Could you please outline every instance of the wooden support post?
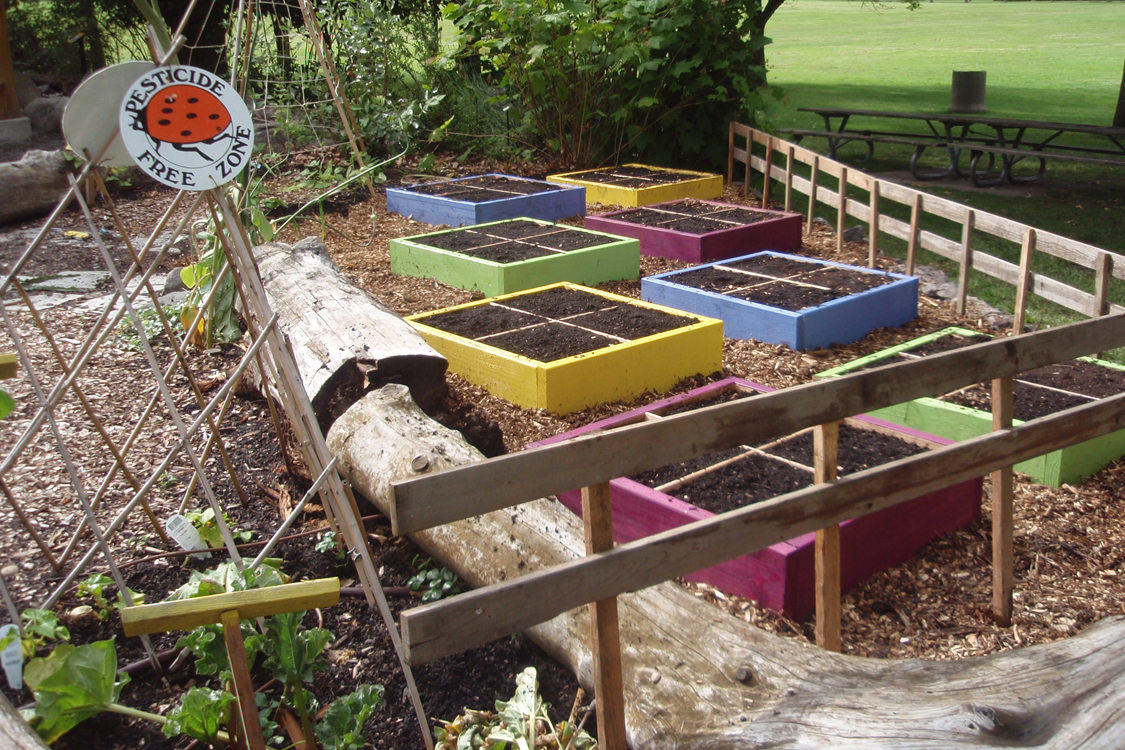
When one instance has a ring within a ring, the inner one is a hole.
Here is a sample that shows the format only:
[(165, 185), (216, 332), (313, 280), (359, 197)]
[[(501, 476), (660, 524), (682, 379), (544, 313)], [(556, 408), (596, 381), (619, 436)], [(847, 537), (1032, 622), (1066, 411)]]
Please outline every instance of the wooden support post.
[(819, 157), (814, 157), (811, 170), (809, 200), (805, 230), (806, 235), (811, 233), (814, 217), (815, 219), (815, 207), (817, 198), (819, 171)]
[(915, 193), (912, 203), (908, 244), (906, 254), (906, 264), (905, 273), (913, 276), (915, 267), (917, 250), (920, 236), (920, 222), (922, 199), (921, 193)]
[(838, 253), (843, 253), (843, 237), (846, 226), (846, 216), (848, 171), (845, 166), (841, 171), (838, 184), (838, 204), (837, 227), (837, 238), (836, 249)]
[(971, 240), (975, 222), (975, 211), (969, 209), (963, 225), (961, 255), (961, 263), (959, 277), (956, 311), (963, 316), (966, 312), (969, 280), (969, 276), (972, 264), (972, 249)]
[[(1004, 627), (1010, 626), (1014, 580), (1014, 548), (1013, 519), (1014, 469), (1009, 465), (993, 472), (991, 476), (992, 498), (992, 567), (993, 587), (992, 606), (994, 619)], [(992, 380), (992, 413), (993, 431), (1011, 428), (1013, 403), (1013, 378), (1008, 377)]]
[(340, 584), (338, 578), (325, 578), (283, 585), (124, 608), (121, 613), (123, 631), (128, 636), (170, 631), (187, 631), (203, 625), (219, 622), (223, 627), (225, 643), (234, 681), (244, 739), (251, 750), (264, 750), (265, 743), (259, 721), (240, 624), (240, 620), (334, 605), (339, 600)]
[(19, 104), (15, 86), (14, 69), (11, 61), (8, 30), (6, 20), (6, 8), (9, 0), (0, 0), (0, 119), (10, 119), (19, 116)]
[(254, 689), (249, 669), (249, 665), (241, 632), (241, 618), (237, 610), (228, 610), (221, 613), (220, 619), (223, 629), (224, 639), (240, 718), (241, 736), (251, 750), (265, 750), (265, 741), (258, 715)]
[[(607, 750), (627, 750), (621, 656), (616, 597), (593, 602), (589, 606), (591, 625), (598, 739), (599, 745)], [(582, 488), (582, 506), (587, 554), (592, 554), (613, 548), (611, 493), (609, 482)]]
[(16, 376), (18, 368), (18, 361), (16, 352), (0, 352), (0, 379), (9, 379)]
[(791, 144), (787, 150), (786, 170), (785, 174), (784, 193), (784, 211), (791, 211), (792, 186), (793, 182), (793, 167), (795, 160), (795, 149)]
[(870, 193), (870, 211), (869, 234), (868, 261), (868, 267), (872, 268), (876, 268), (877, 248), (877, 237), (879, 229), (879, 208), (880, 184), (877, 179), (872, 181)]
[[(816, 531), (815, 548), (815, 632), (817, 644), (824, 649), (838, 652), (842, 650), (841, 620), (840, 525), (833, 525)], [(839, 426), (837, 421), (814, 427), (814, 481), (820, 485), (836, 480)]]
[(1100, 252), (1095, 263), (1096, 276), (1095, 280), (1094, 303), (1091, 317), (1099, 317), (1107, 314), (1109, 310), (1108, 294), (1113, 262), (1111, 253)]
[(1025, 232), (1021, 249), (1021, 255), (1019, 273), (1017, 284), (1015, 307), (1012, 330), (1014, 334), (1019, 334), (1024, 332), (1026, 310), (1031, 281), (1031, 261), (1035, 250), (1037, 237), (1035, 229), (1028, 227)]
[(772, 173), (772, 162), (774, 147), (772, 136), (767, 138), (765, 156), (765, 163), (763, 171), (763, 187), (761, 203), (761, 208), (768, 208), (770, 193)]

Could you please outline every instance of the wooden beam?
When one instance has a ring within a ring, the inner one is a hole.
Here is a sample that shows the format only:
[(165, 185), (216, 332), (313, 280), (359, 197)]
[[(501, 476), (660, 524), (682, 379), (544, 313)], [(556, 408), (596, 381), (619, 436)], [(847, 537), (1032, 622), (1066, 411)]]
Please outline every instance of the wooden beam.
[(774, 147), (774, 139), (770, 137), (766, 141), (765, 162), (763, 172), (763, 188), (761, 202), (761, 208), (768, 208), (771, 189), (772, 173), (772, 162)]
[[(568, 610), (669, 580), (816, 529), (885, 508), (903, 501), (1066, 446), (1125, 428), (1125, 397), (1124, 393), (1015, 426), (843, 477), (831, 484), (817, 485), (621, 545), (597, 555), (588, 556), (402, 613), (400, 617), (408, 661), (416, 665), (524, 630)], [(668, 424), (670, 417), (653, 424)]]
[(868, 267), (872, 268), (876, 268), (877, 250), (877, 239), (880, 223), (879, 207), (880, 187), (880, 180), (873, 180), (870, 191), (870, 208), (869, 231), (868, 262)]
[[(992, 568), (993, 588), (992, 603), (993, 615), (997, 622), (1006, 628), (1011, 624), (1012, 596), (1014, 585), (1014, 523), (1013, 519), (1014, 473), (1012, 465), (1008, 464), (993, 471), (991, 475), (992, 533)], [(992, 430), (999, 431), (1008, 429), (1012, 426), (1013, 406), (1013, 378), (1005, 377), (992, 381)]]
[[(616, 598), (610, 597), (589, 603), (591, 627), (594, 680), (597, 705), (597, 724), (599, 743), (608, 750), (627, 750), (625, 712), (620, 641)], [(582, 488), (582, 505), (587, 555), (613, 549), (611, 490), (609, 482)]]
[(820, 161), (818, 157), (813, 159), (811, 168), (810, 181), (809, 201), (807, 209), (807, 217), (805, 229), (806, 234), (811, 233), (815, 214), (815, 208), (817, 197)]
[(793, 169), (794, 161), (794, 148), (791, 144), (787, 149), (787, 153), (784, 188), (784, 210), (788, 212), (791, 210), (793, 180), (794, 173)]
[(539, 498), (745, 444), (750, 444), (923, 396), (929, 396), (1084, 355), (1125, 345), (1125, 315), (1111, 315), (1013, 337), (1000, 338), (920, 359), (787, 388), (746, 399), (717, 404), (689, 412), (503, 456), (487, 461), (395, 482), (391, 517), (395, 534), (408, 533)]
[(285, 612), (305, 610), (333, 605), (339, 600), (339, 578), (324, 578), (263, 588), (129, 607), (121, 610), (122, 627), (127, 636), (170, 631), (188, 631), (205, 624), (219, 622), (224, 611), (237, 611), (243, 620)]
[(1101, 316), (1109, 313), (1109, 303), (1108, 299), (1109, 287), (1109, 281), (1112, 275), (1113, 263), (1113, 255), (1107, 252), (1099, 255), (1098, 259), (1095, 265), (1095, 287), (1093, 308), (1091, 312), (1092, 316)]
[(848, 171), (846, 167), (842, 167), (838, 178), (837, 233), (836, 249), (837, 253), (843, 253), (843, 236), (846, 228), (847, 210), (847, 195)]
[(913, 276), (916, 262), (916, 255), (918, 246), (921, 209), (922, 203), (922, 193), (915, 193), (912, 201), (908, 243), (907, 248), (905, 273)]
[(956, 309), (959, 314), (964, 315), (967, 308), (969, 278), (973, 263), (972, 237), (975, 221), (976, 212), (969, 208), (963, 220), (958, 289)]
[[(841, 622), (842, 612), (841, 603), (840, 528), (837, 524), (817, 530), (814, 547), (815, 591), (815, 633), (817, 645), (824, 649), (838, 652), (842, 650)], [(814, 427), (814, 481), (818, 484), (832, 483), (837, 477), (839, 422), (832, 422)]]
[(224, 635), (224, 639), (238, 706), (242, 737), (251, 750), (265, 750), (265, 742), (260, 723), (253, 684), (251, 679), (249, 665), (241, 632), (241, 618), (237, 610), (226, 610), (220, 616)]
[(1032, 278), (1031, 269), (1031, 263), (1036, 247), (1036, 231), (1029, 227), (1025, 232), (1021, 248), (1021, 254), (1016, 292), (1016, 298), (1012, 330), (1018, 334), (1024, 331), (1026, 311)]

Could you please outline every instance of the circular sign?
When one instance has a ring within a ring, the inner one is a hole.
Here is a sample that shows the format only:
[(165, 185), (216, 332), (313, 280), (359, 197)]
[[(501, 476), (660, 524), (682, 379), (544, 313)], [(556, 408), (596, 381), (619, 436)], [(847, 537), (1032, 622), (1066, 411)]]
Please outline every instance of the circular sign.
[(128, 167), (134, 164), (119, 135), (117, 125), (117, 115), (126, 92), (131, 84), (141, 75), (153, 69), (156, 65), (149, 61), (127, 61), (100, 69), (81, 83), (68, 100), (62, 116), (61, 127), (67, 143), (74, 152), (86, 158), (102, 153), (99, 165), (109, 167)]
[(158, 181), (173, 188), (198, 191), (218, 187), (232, 180), (249, 161), (253, 144), (253, 125), (249, 111), (241, 98), (225, 81), (204, 70), (188, 66), (168, 66), (156, 68), (137, 79), (126, 92), (119, 114), (121, 137), (126, 149), (140, 169)]

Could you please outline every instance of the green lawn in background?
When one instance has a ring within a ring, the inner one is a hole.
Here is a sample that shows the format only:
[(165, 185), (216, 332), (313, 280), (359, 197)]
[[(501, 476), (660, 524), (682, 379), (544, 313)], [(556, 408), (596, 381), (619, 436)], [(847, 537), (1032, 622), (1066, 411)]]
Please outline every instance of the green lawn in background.
[[(801, 107), (832, 107), (941, 113), (949, 108), (953, 70), (986, 71), (987, 116), (1110, 125), (1125, 62), (1125, 2), (1010, 2), (950, 0), (924, 3), (915, 12), (894, 1), (877, 5), (856, 0), (788, 0), (767, 24), (769, 84), (780, 97), (766, 112), (766, 129), (824, 127), (818, 115), (796, 111)], [(964, 182), (934, 181), (910, 184), (974, 207), (1125, 254), (1125, 167), (1084, 165), (1049, 160), (1044, 183), (1028, 186), (973, 189)], [(841, 158), (868, 172), (907, 173), (912, 148), (877, 144), (871, 162), (852, 161), (846, 149)], [(1010, 309), (1014, 294), (1010, 286), (978, 276), (970, 291), (999, 307)], [(1092, 284), (1092, 275), (1045, 256), (1035, 269), (1088, 289)], [(1032, 320), (1051, 325), (1078, 318), (1075, 314), (1032, 302)], [(909, 130), (923, 125), (885, 120), (869, 123), (881, 130)], [(984, 243), (980, 249), (1018, 261), (1018, 248), (993, 248)], [(1125, 284), (1114, 283), (1110, 298), (1125, 305)], [(824, 140), (808, 139), (804, 145), (826, 152)], [(820, 207), (817, 213), (835, 222), (831, 207)], [(866, 121), (854, 117), (851, 124), (863, 128)], [(894, 242), (887, 242), (885, 252), (895, 252)]]

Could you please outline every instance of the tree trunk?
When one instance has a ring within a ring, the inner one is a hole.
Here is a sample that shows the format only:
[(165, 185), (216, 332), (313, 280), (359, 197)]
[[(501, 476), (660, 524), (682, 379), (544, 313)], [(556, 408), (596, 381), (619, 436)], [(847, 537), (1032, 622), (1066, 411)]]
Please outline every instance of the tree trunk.
[(370, 295), (348, 282), (332, 262), (323, 241), (310, 237), (291, 246), (279, 242), (266, 244), (253, 248), (272, 309), (278, 313), (280, 327), (289, 338), (301, 377), (323, 430), (365, 392), (391, 382), (407, 384), (417, 402), (427, 407), (445, 392), (446, 359), (429, 346), (413, 327)]
[[(629, 746), (634, 748), (746, 749), (756, 747), (899, 747), (926, 748), (1022, 746), (1118, 746), (1125, 715), (1125, 617), (1106, 618), (1075, 639), (956, 662), (869, 659), (838, 654), (764, 632), (701, 601), (669, 582), (618, 598), (621, 633)], [(404, 387), (390, 386), (364, 397), (337, 420), (328, 435), (328, 447), (340, 460), (341, 473), (382, 512), (389, 513), (392, 481), (481, 458), (456, 434), (427, 419), (410, 400)], [(416, 543), (475, 587), (492, 584), (584, 555), (581, 521), (553, 499), (542, 499), (412, 535)], [(587, 688), (592, 682), (587, 608), (581, 607), (533, 628), (527, 634), (552, 656), (573, 669)]]
[(4, 200), (0, 201), (0, 224), (21, 218), (47, 212), (53, 209), (68, 186), (66, 175), (67, 165), (62, 151), (51, 151), (33, 150), (26, 153), (20, 161), (0, 163), (0, 184), (4, 191)]
[(22, 718), (5, 696), (0, 695), (0, 745), (7, 750), (47, 750), (48, 747)]

